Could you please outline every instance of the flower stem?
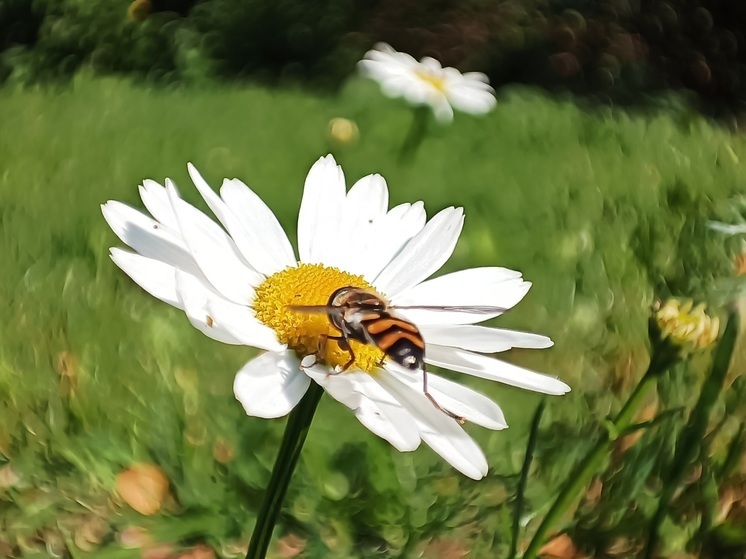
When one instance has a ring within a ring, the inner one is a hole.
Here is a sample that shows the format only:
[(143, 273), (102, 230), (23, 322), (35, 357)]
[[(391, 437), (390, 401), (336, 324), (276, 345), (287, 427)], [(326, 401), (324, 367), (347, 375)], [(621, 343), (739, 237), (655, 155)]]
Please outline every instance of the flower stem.
[(410, 161), (423, 141), (427, 131), (429, 119), (429, 108), (425, 106), (421, 106), (414, 109), (412, 122), (409, 130), (401, 146), (398, 160), (400, 164)]
[(264, 559), (270, 543), (274, 527), (278, 517), (293, 473), (302, 449), (318, 404), (323, 393), (323, 389), (315, 382), (311, 382), (308, 390), (299, 403), (290, 414), (283, 436), (281, 444), (257, 519), (247, 552), (246, 559)]
[(562, 489), (538, 528), (524, 554), (522, 559), (534, 559), (543, 543), (548, 533), (578, 496), (590, 479), (599, 469), (617, 435), (630, 427), (637, 411), (644, 400), (649, 388), (656, 383), (659, 376), (672, 364), (671, 360), (658, 355), (654, 351), (647, 371), (615, 418), (609, 422), (607, 432), (584, 458)]
[(523, 507), (529, 474), (538, 437), (538, 432), (541, 420), (546, 404), (546, 400), (542, 399), (537, 407), (532, 420), (527, 447), (516, 496), (510, 551), (508, 557), (512, 559), (516, 557), (517, 553), (520, 528), (520, 519), (523, 512)]
[(681, 481), (698, 456), (709, 422), (711, 412), (722, 390), (729, 367), (738, 331), (738, 317), (736, 313), (731, 313), (723, 336), (716, 349), (710, 374), (703, 384), (698, 400), (677, 442), (674, 455), (657, 508), (650, 524), (644, 558), (650, 559), (656, 551), (660, 527), (666, 515), (671, 500)]

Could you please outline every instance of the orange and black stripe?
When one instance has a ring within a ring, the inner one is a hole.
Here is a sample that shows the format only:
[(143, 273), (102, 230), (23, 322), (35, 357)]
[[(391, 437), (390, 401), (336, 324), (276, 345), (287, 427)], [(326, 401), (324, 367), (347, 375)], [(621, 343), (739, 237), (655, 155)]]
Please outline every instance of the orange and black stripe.
[(422, 368), (425, 346), (423, 338), (416, 326), (407, 321), (387, 313), (381, 313), (378, 318), (360, 321), (362, 326), (374, 341), (376, 346), (395, 362), (410, 369), (417, 369)]

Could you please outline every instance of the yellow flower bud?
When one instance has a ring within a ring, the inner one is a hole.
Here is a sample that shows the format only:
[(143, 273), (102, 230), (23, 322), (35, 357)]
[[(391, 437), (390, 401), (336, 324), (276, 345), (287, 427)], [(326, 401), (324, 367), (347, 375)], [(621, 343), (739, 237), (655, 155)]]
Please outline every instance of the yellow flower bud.
[(692, 300), (685, 300), (669, 299), (662, 304), (658, 303), (654, 309), (654, 319), (660, 332), (662, 339), (666, 339), (685, 350), (695, 350), (707, 348), (714, 343), (718, 336), (719, 330), (719, 318), (706, 315), (704, 303), (694, 306)]
[(151, 0), (134, 0), (130, 5), (127, 12), (130, 20), (136, 22), (142, 22), (152, 13), (152, 5)]
[(354, 121), (344, 118), (334, 118), (329, 122), (328, 131), (330, 139), (335, 143), (339, 145), (351, 145), (356, 143), (359, 137), (358, 127)]

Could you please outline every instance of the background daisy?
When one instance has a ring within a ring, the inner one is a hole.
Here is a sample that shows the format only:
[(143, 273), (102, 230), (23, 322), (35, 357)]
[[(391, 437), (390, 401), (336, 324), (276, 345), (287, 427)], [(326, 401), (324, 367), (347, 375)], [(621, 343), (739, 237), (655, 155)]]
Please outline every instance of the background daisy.
[(443, 68), (438, 61), (430, 57), (424, 57), (418, 62), (408, 54), (396, 51), (386, 43), (377, 43), (374, 48), (366, 53), (364, 59), (359, 62), (361, 72), (379, 83), (384, 94), (393, 98), (403, 98), (409, 103), (416, 106), (423, 105), (429, 106), (438, 120), (447, 124), (453, 117), (453, 109), (475, 115), (485, 114), (494, 108), (496, 101), (493, 90), (490, 86), (486, 75), (478, 72), (471, 72), (463, 74), (454, 68), (448, 67)]

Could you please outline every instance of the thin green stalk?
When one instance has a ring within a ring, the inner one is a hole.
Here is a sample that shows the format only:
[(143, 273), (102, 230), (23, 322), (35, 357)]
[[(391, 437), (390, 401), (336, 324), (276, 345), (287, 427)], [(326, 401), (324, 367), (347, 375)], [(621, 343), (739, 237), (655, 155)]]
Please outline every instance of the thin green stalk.
[(712, 410), (722, 390), (730, 363), (738, 332), (738, 317), (736, 313), (731, 313), (723, 336), (716, 349), (710, 374), (703, 384), (698, 400), (678, 441), (670, 469), (666, 478), (656, 512), (651, 520), (644, 558), (648, 559), (653, 556), (659, 537), (659, 530), (675, 492), (689, 468), (698, 456), (704, 436), (706, 432)]
[(426, 106), (422, 106), (414, 108), (412, 122), (409, 130), (404, 140), (400, 149), (398, 161), (400, 164), (409, 162), (414, 155), (424, 139), (426, 134), (430, 117), (430, 109)]
[(525, 495), (530, 469), (538, 437), (538, 433), (539, 427), (546, 403), (546, 399), (542, 399), (537, 407), (532, 420), (527, 447), (516, 496), (514, 516), (513, 521), (511, 545), (508, 557), (512, 559), (517, 556), (517, 552), (520, 528), (520, 519), (522, 514)]
[(644, 400), (649, 388), (656, 383), (658, 378), (673, 362), (665, 351), (660, 353), (654, 351), (647, 371), (630, 396), (618, 414), (607, 426), (607, 433), (603, 437), (583, 459), (576, 470), (562, 489), (539, 526), (522, 558), (525, 559), (534, 559), (537, 555), (549, 532), (557, 523), (600, 467), (609, 452), (612, 442), (616, 439), (618, 434), (628, 429), (631, 425), (637, 411)]
[(273, 469), (272, 473), (248, 548), (246, 559), (264, 559), (266, 555), (271, 539), (273, 530), (280, 512), (290, 481), (302, 449), (318, 404), (323, 393), (323, 389), (315, 382), (311, 382), (308, 390), (294, 410), (290, 413), (281, 444)]

